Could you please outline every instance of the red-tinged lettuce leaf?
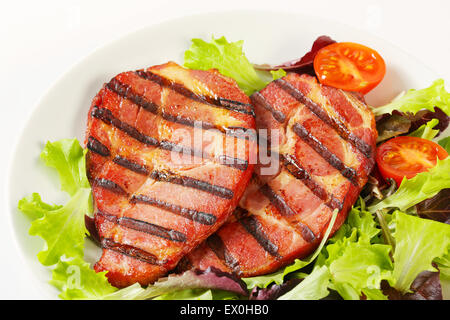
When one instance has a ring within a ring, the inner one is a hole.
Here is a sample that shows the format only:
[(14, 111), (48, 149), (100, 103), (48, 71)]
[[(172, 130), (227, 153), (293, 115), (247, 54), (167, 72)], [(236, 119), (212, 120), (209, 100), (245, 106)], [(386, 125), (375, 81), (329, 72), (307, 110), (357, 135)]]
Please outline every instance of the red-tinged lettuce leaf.
[(408, 132), (410, 133), (416, 130), (423, 125), (434, 119), (436, 119), (440, 122), (432, 129), (436, 130), (440, 130), (436, 137), (440, 135), (449, 125), (450, 121), (450, 117), (443, 111), (439, 108), (435, 106), (434, 112), (428, 111), (418, 112), (411, 123), (411, 126)]
[(403, 113), (395, 110), (390, 114), (386, 114), (377, 117), (377, 121), (376, 122), (378, 134), (377, 143), (379, 143), (394, 137), (401, 135), (408, 135), (417, 130), (422, 126), (430, 122), (431, 120), (436, 119), (439, 121), (437, 125), (433, 127), (433, 130), (438, 130), (436, 137), (446, 130), (450, 122), (450, 117), (443, 111), (436, 106), (433, 112), (426, 110), (419, 111), (414, 115), (410, 113)]
[(442, 289), (439, 276), (439, 272), (424, 271), (415, 279), (411, 286), (412, 293), (403, 294), (391, 287), (385, 281), (382, 285), (384, 294), (388, 296), (389, 300), (443, 300)]
[(425, 200), (416, 205), (417, 212), (421, 217), (446, 223), (450, 223), (450, 189), (444, 189), (437, 194), (433, 197)]
[(275, 283), (269, 287), (265, 288), (254, 287), (250, 293), (249, 300), (275, 300), (289, 291), (299, 284), (303, 279), (294, 278), (283, 283), (279, 285), (275, 284)]
[(170, 274), (167, 278), (162, 278), (153, 284), (145, 288), (135, 285), (119, 290), (107, 296), (102, 299), (113, 299), (140, 300), (151, 299), (166, 294), (182, 290), (193, 289), (201, 289), (222, 290), (232, 292), (241, 296), (248, 296), (248, 291), (244, 282), (234, 275), (222, 271), (213, 267), (209, 267), (205, 270), (188, 270), (181, 274)]
[(336, 41), (327, 36), (324, 35), (317, 38), (314, 42), (312, 47), (310, 51), (306, 53), (303, 57), (283, 63), (279, 65), (255, 65), (255, 68), (259, 70), (266, 70), (266, 71), (282, 69), (288, 72), (305, 73), (314, 74), (313, 63), (315, 57), (318, 51), (324, 47), (334, 43), (336, 43)]
[(98, 233), (98, 231), (95, 225), (95, 219), (87, 215), (85, 215), (85, 226), (89, 234), (89, 238), (96, 244), (99, 246), (100, 246), (100, 237)]
[(412, 122), (409, 118), (402, 114), (398, 112), (394, 112), (393, 114), (387, 114), (380, 117), (376, 123), (377, 130), (378, 132), (377, 143), (379, 143), (400, 135), (406, 134), (411, 131), (411, 126)]

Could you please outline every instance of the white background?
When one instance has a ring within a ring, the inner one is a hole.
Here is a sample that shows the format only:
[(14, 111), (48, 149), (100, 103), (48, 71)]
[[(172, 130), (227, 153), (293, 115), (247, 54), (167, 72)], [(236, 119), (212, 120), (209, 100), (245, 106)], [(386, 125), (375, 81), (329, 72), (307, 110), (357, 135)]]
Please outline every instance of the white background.
[[(10, 1), (0, 0), (0, 68), (1, 120), (0, 124), (1, 150), (0, 164), (1, 194), (5, 196), (5, 185), (11, 153), (16, 139), (28, 116), (38, 100), (59, 77), (73, 65), (98, 47), (140, 28), (185, 15), (226, 10), (237, 10), (248, 9), (286, 11), (322, 17), (350, 25), (376, 35), (397, 45), (426, 64), (449, 83), (450, 79), (450, 0), (405, 1), (392, 0), (386, 1), (342, 0), (338, 1), (310, 0), (306, 1), (296, 0), (247, 1), (243, 0), (201, 1), (184, 1), (90, 0), (66, 0)], [(0, 299), (39, 299), (40, 295), (37, 289), (29, 285), (32, 274), (24, 269), (5, 216), (0, 219), (0, 240), (1, 246), (0, 271), (2, 276), (0, 291)], [(3, 207), (2, 215), (10, 214)]]

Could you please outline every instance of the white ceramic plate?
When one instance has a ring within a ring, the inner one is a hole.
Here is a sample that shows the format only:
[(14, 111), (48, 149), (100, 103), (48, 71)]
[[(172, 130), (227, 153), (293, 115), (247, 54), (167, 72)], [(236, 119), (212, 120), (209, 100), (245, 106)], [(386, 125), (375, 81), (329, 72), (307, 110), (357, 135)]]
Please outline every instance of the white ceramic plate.
[[(249, 60), (255, 63), (279, 63), (300, 57), (309, 50), (314, 40), (321, 35), (328, 35), (339, 41), (350, 41), (364, 44), (378, 50), (387, 63), (387, 73), (381, 84), (367, 96), (367, 101), (373, 105), (380, 105), (387, 102), (404, 89), (427, 87), (438, 75), (398, 48), (389, 43), (364, 32), (333, 22), (311, 17), (283, 13), (246, 11), (206, 14), (181, 18), (146, 28), (122, 38), (96, 51), (81, 61), (54, 84), (37, 105), (28, 121), (15, 149), (11, 166), (8, 185), (9, 215), (19, 248), (23, 254), (24, 262), (31, 270), (35, 276), (35, 285), (39, 287), (43, 298), (57, 298), (57, 291), (47, 283), (51, 276), (50, 271), (38, 263), (36, 255), (43, 247), (44, 243), (40, 238), (27, 235), (30, 223), (17, 209), (17, 201), (33, 192), (39, 192), (44, 201), (61, 204), (68, 200), (59, 189), (59, 183), (55, 172), (44, 167), (39, 159), (39, 155), (46, 141), (76, 137), (83, 142), (86, 119), (91, 100), (103, 84), (120, 72), (146, 67), (171, 60), (182, 63), (184, 51), (190, 46), (190, 39), (197, 38), (210, 39), (213, 34), (216, 38), (225, 35), (230, 41), (244, 40), (244, 49)], [(88, 258), (94, 262), (97, 253), (92, 247), (88, 249)]]

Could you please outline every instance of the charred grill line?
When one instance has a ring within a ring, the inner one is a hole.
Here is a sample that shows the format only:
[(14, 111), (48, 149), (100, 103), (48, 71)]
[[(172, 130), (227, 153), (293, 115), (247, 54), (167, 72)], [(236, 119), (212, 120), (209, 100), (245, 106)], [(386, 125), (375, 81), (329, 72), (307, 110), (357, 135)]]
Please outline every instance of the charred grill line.
[(252, 235), (255, 240), (260, 244), (263, 249), (271, 255), (278, 259), (282, 258), (278, 251), (278, 246), (271, 242), (267, 235), (263, 230), (261, 224), (256, 217), (252, 216), (248, 216), (241, 219), (239, 221), (249, 234)]
[(94, 178), (93, 185), (94, 185), (107, 189), (115, 193), (123, 195), (127, 195), (127, 192), (120, 186), (116, 183), (110, 180), (102, 178), (96, 178), (95, 180)]
[(110, 150), (103, 144), (98, 140), (92, 136), (90, 136), (89, 135), (88, 140), (86, 147), (93, 152), (94, 152), (102, 156), (107, 157), (110, 155)]
[(128, 217), (119, 217), (99, 211), (97, 214), (102, 216), (107, 220), (111, 222), (127, 228), (153, 235), (162, 238), (176, 242), (184, 242), (188, 239), (186, 235), (178, 231), (171, 229), (166, 228), (161, 226)]
[(211, 184), (207, 182), (189, 177), (185, 176), (178, 175), (168, 171), (153, 171), (150, 175), (152, 179), (165, 182), (172, 183), (196, 189), (207, 192), (214, 195), (227, 199), (232, 199), (234, 195), (233, 191), (227, 188)]
[(124, 132), (133, 138), (147, 145), (154, 146), (158, 146), (159, 142), (155, 138), (147, 136), (140, 132), (135, 128), (127, 123), (123, 122), (114, 116), (110, 110), (102, 107), (94, 106), (91, 113), (92, 116), (106, 123), (111, 125)]
[(243, 219), (249, 216), (250, 216), (250, 214), (247, 210), (243, 208), (238, 206), (238, 208), (237, 206), (233, 212), (233, 216), (238, 220)]
[(317, 152), (318, 154), (332, 166), (338, 170), (341, 174), (356, 186), (358, 186), (357, 179), (357, 175), (356, 170), (352, 168), (347, 166), (335, 155), (314, 136), (304, 127), (300, 123), (295, 123), (292, 127), (294, 133), (298, 136)]
[(286, 119), (286, 116), (280, 111), (274, 109), (261, 93), (257, 92), (256, 92), (250, 96), (250, 98), (253, 104), (261, 106), (267, 110), (271, 113), (274, 119), (281, 123), (284, 123)]
[(187, 88), (183, 85), (149, 71), (137, 70), (139, 71), (134, 72), (140, 77), (144, 79), (149, 80), (158, 84), (163, 87), (167, 87), (180, 94), (188, 98), (207, 104), (211, 106), (222, 108), (233, 111), (253, 116), (255, 116), (252, 105), (222, 98), (214, 98), (207, 96), (199, 95), (193, 92)]
[(105, 86), (110, 90), (114, 92), (121, 97), (129, 100), (135, 104), (147, 110), (152, 113), (156, 114), (158, 111), (158, 105), (146, 99), (142, 96), (134, 92), (132, 88), (129, 86), (120, 82), (120, 81), (114, 78)]
[(334, 210), (335, 209), (341, 210), (343, 206), (343, 203), (330, 194), (318, 183), (314, 179), (296, 160), (295, 156), (291, 155), (284, 155), (280, 154), (280, 158), (281, 162), (288, 172), (292, 174), (296, 178), (300, 180), (319, 198), (324, 201), (327, 206)]
[(219, 156), (218, 159), (214, 159), (205, 154), (200, 150), (193, 149), (188, 147), (181, 146), (168, 141), (159, 141), (153, 137), (147, 136), (138, 131), (137, 129), (115, 117), (110, 110), (102, 107), (94, 106), (91, 113), (92, 116), (102, 121), (119, 129), (138, 141), (147, 145), (158, 147), (162, 149), (179, 153), (188, 154), (196, 157), (205, 158), (217, 161), (217, 163), (239, 169), (240, 170), (245, 171), (248, 165), (247, 161), (242, 159), (234, 158), (224, 155)]
[(351, 132), (349, 130), (342, 122), (329, 116), (325, 110), (321, 108), (321, 106), (317, 104), (307, 97), (300, 91), (288, 82), (282, 79), (278, 79), (273, 82), (284, 91), (285, 91), (304, 105), (320, 119), (331, 127), (338, 132), (338, 133), (343, 139), (347, 140), (355, 146), (366, 158), (371, 159), (373, 151), (372, 147)]
[(249, 129), (242, 127), (228, 127), (218, 126), (209, 122), (192, 120), (187, 118), (166, 113), (162, 112), (161, 114), (162, 118), (168, 121), (181, 124), (192, 127), (199, 128), (205, 130), (216, 130), (226, 135), (242, 139), (256, 141), (256, 134), (253, 129)]
[[(261, 193), (268, 198), (270, 202), (279, 212), (283, 216), (287, 217), (296, 215), (296, 213), (293, 209), (289, 207), (284, 198), (276, 193), (265, 183), (260, 189)], [(295, 223), (295, 227), (300, 230), (302, 237), (308, 242), (312, 242), (316, 240), (316, 237), (310, 228), (301, 222), (297, 221)]]
[(104, 238), (101, 242), (101, 246), (103, 249), (107, 249), (115, 251), (123, 255), (154, 265), (162, 265), (165, 263), (158, 260), (156, 256), (143, 250), (130, 245), (122, 244), (115, 242), (109, 238)]
[(147, 175), (150, 173), (146, 167), (139, 164), (126, 158), (125, 158), (118, 155), (113, 159), (113, 162), (125, 168), (140, 174)]
[(235, 273), (239, 275), (241, 273), (238, 261), (233, 257), (227, 249), (221, 238), (217, 234), (213, 234), (207, 238), (206, 242), (209, 247), (220, 260)]
[(199, 223), (206, 225), (214, 225), (217, 219), (214, 215), (208, 213), (202, 212), (192, 209), (186, 208), (157, 199), (146, 196), (146, 195), (139, 194), (137, 195), (133, 195), (130, 200), (131, 203), (141, 203), (154, 206), (171, 212), (178, 215)]
[(222, 155), (218, 157), (218, 163), (219, 163), (223, 165), (231, 167), (244, 171), (247, 169), (248, 165), (248, 161), (243, 159), (235, 158), (226, 155)]
[[(159, 106), (155, 103), (148, 100), (144, 97), (134, 92), (130, 86), (122, 83), (114, 77), (106, 86), (107, 88), (121, 97), (129, 100), (135, 104), (156, 115), (158, 114)], [(248, 129), (241, 127), (223, 127), (215, 125), (214, 124), (202, 121), (197, 121), (199, 123), (201, 129), (215, 129), (224, 134), (238, 138), (249, 139), (249, 136), (244, 134)], [(161, 117), (168, 121), (193, 127), (196, 125), (196, 121), (177, 115), (177, 116), (163, 112), (161, 112)], [(254, 138), (252, 133), (250, 138)]]

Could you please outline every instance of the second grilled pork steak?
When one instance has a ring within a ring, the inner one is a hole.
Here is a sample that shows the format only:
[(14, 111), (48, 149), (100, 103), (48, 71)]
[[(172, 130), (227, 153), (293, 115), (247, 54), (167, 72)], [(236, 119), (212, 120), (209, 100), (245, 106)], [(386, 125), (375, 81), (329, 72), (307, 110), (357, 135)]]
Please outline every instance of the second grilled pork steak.
[(89, 113), (86, 137), (88, 177), (92, 186), (95, 208), (95, 222), (101, 241), (103, 254), (95, 266), (95, 271), (108, 271), (107, 276), (113, 286), (122, 287), (138, 282), (144, 285), (151, 283), (175, 267), (181, 258), (215, 231), (229, 216), (235, 208), (250, 179), (253, 167), (249, 158), (256, 145), (254, 112), (249, 99), (238, 87), (234, 81), (214, 71), (189, 70), (170, 62), (165, 64), (138, 71), (121, 73), (104, 86), (93, 100)]
[(304, 258), (317, 247), (325, 232), (335, 209), (340, 210), (333, 228), (333, 233), (341, 226), (365, 183), (374, 163), (374, 152), (377, 133), (373, 114), (366, 105), (350, 93), (319, 84), (314, 77), (292, 73), (273, 82), (260, 92), (254, 94), (251, 98), (255, 108), (258, 132), (266, 128), (271, 136), (269, 148), (272, 152), (272, 160), (279, 160), (276, 171), (267, 171), (270, 164), (257, 166), (255, 177), (240, 202), (240, 206), (230, 220), (182, 261), (181, 268), (196, 267), (202, 269), (212, 266), (246, 277), (260, 275), (273, 272), (297, 258)]

